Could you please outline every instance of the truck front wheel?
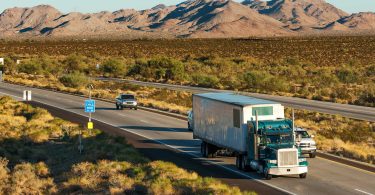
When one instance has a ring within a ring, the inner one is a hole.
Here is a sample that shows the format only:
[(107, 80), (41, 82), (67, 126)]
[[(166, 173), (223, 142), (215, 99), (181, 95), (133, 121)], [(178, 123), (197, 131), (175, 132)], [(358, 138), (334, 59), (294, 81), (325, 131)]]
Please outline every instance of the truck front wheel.
[(310, 153), (309, 156), (311, 158), (315, 158), (316, 156), (316, 152), (312, 153)]
[(243, 170), (244, 166), (243, 165), (243, 155), (237, 155), (236, 158), (236, 166), (239, 170)]
[(301, 173), (303, 174), (299, 174), (299, 177), (303, 179), (305, 179), (307, 177), (307, 173)]
[(264, 167), (263, 172), (264, 176), (266, 180), (271, 180), (272, 179), (272, 175), (267, 172), (269, 171), (267, 167)]

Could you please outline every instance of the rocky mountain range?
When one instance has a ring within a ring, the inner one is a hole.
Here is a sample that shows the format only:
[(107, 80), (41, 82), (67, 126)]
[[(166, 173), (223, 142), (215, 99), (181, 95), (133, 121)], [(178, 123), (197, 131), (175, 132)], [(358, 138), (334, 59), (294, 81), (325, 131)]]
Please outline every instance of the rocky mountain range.
[(4, 10), (0, 15), (0, 37), (69, 37), (73, 36), (86, 37), (96, 36), (100, 37), (115, 36), (130, 38), (149, 36), (158, 38), (166, 37), (214, 38), (229, 37), (270, 36), (294, 36), (310, 34), (353, 33), (359, 33), (363, 32), (375, 34), (375, 13), (361, 13), (349, 14), (322, 0), (273, 0), (269, 1), (253, 0), (246, 0), (241, 3), (230, 0), (188, 0), (177, 5), (171, 6), (159, 5), (147, 10), (122, 9), (114, 12), (108, 12), (104, 11), (99, 13), (85, 14), (77, 12), (63, 13), (47, 4), (29, 8), (12, 8)]

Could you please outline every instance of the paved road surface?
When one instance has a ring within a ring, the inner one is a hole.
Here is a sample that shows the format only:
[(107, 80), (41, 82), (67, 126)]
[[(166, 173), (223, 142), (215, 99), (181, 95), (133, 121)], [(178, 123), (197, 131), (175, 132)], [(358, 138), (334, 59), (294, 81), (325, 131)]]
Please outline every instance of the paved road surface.
[[(375, 122), (375, 108), (343, 104), (326, 102), (304, 99), (300, 98), (279, 96), (262, 94), (255, 93), (239, 92), (235, 93), (239, 93), (257, 98), (265, 99), (282, 103), (283, 105), (297, 109), (302, 109), (324, 113), (331, 114), (336, 114), (344, 116), (350, 118)], [(165, 88), (175, 90), (180, 90), (189, 91), (193, 93), (218, 92), (233, 92), (235, 91), (224, 90), (220, 90), (205, 88), (186, 86), (157, 83), (137, 81), (131, 80), (126, 80), (110, 78), (98, 78), (98, 80), (109, 80), (121, 82), (128, 82), (134, 84), (145, 86), (155, 87), (160, 88)]]
[[(249, 185), (254, 187), (254, 182), (260, 182), (264, 184), (284, 191), (293, 194), (375, 194), (375, 174), (370, 172), (351, 167), (320, 158), (313, 159), (309, 159), (310, 164), (308, 178), (306, 179), (300, 179), (297, 177), (282, 177), (274, 178), (270, 181), (263, 180), (257, 173), (248, 173), (237, 171), (234, 165), (234, 158), (217, 158), (202, 162), (206, 164), (216, 164), (217, 167), (214, 172), (225, 175), (229, 172), (233, 173), (233, 178), (227, 178), (223, 180), (233, 185), (237, 185), (242, 189), (249, 189)], [(132, 110), (127, 110), (119, 111), (114, 109), (114, 105), (110, 103), (97, 101), (97, 112), (93, 115), (94, 119), (121, 129), (125, 132), (134, 134), (149, 140), (153, 140), (184, 155), (184, 158), (189, 159), (203, 160), (199, 152), (200, 141), (192, 139), (192, 133), (187, 131), (185, 121), (158, 114), (140, 110), (136, 111)], [(84, 98), (37, 89), (32, 89), (33, 93), (33, 100), (72, 112), (77, 114), (86, 115), (83, 111), (83, 104)], [(0, 86), (0, 95), (10, 95), (17, 98), (22, 97), (22, 93), (27, 87), (1, 83)], [(265, 190), (260, 192), (267, 194)], [(245, 177), (249, 178), (246, 180), (242, 179)], [(146, 145), (148, 141), (144, 141)]]

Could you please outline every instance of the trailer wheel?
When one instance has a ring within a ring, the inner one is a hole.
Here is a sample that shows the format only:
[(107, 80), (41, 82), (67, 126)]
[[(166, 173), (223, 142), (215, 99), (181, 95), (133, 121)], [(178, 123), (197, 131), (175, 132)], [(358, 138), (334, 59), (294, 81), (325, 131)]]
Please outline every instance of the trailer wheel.
[(303, 179), (305, 179), (307, 177), (307, 173), (301, 173), (303, 174), (299, 174), (299, 177)]
[(315, 158), (316, 157), (316, 153), (314, 152), (315, 153), (310, 153), (309, 156), (311, 158)]
[(201, 145), (201, 152), (202, 156), (206, 158), (207, 157), (207, 153), (206, 148), (207, 150), (206, 145), (207, 145), (206, 142), (202, 142)]
[(207, 157), (210, 158), (215, 158), (216, 156), (216, 151), (217, 153), (216, 148), (215, 146), (208, 143), (206, 143), (206, 149)]
[(236, 158), (236, 167), (240, 170), (244, 169), (243, 168), (243, 155), (237, 155)]

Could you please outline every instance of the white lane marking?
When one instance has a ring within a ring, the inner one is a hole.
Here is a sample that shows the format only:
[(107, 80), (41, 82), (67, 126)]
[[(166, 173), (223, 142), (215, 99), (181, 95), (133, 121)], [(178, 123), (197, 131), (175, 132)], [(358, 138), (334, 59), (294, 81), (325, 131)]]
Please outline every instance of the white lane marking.
[(149, 124), (150, 123), (144, 120), (140, 120), (140, 122)]
[(17, 99), (23, 99), (21, 97), (9, 94), (1, 92), (0, 93), (0, 94), (4, 94), (4, 95), (13, 97)]
[(368, 195), (375, 195), (373, 194), (359, 189), (354, 189), (357, 191)]
[[(242, 176), (253, 180), (273, 188), (292, 195), (296, 195), (296, 194), (279, 187), (265, 182), (254, 177), (241, 172), (212, 161), (204, 159), (204, 161), (210, 164), (220, 167), (224, 169), (235, 173)], [(158, 143), (178, 151), (199, 159), (203, 159), (199, 155), (193, 154), (180, 149), (174, 146), (170, 145), (158, 140), (155, 140), (146, 136), (125, 128), (121, 128), (122, 129), (126, 131), (147, 139), (152, 140)], [(52, 107), (60, 109), (69, 112), (74, 113), (87, 118), (87, 116), (82, 114), (75, 111), (71, 111), (60, 107), (48, 104), (46, 105), (48, 105)], [(108, 125), (117, 128), (119, 128), (113, 125), (99, 119), (93, 118), (92, 119)], [(33, 101), (35, 101), (43, 104), (47, 104), (36, 100), (35, 100)], [(13, 95), (7, 94), (8, 95), (19, 98), (21, 98)], [(5, 94), (7, 93), (2, 93)]]
[(129, 117), (127, 115), (123, 114), (119, 114), (119, 115), (125, 117)]

